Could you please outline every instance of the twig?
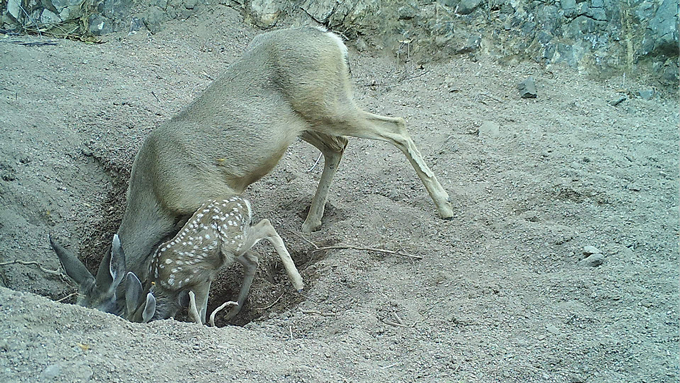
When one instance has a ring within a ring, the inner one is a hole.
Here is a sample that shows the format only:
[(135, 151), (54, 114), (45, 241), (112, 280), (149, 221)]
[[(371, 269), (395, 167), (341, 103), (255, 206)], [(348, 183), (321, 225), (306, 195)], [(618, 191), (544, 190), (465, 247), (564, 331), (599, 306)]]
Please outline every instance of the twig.
[(401, 327), (408, 328), (412, 326), (410, 326), (390, 321), (391, 320), (380, 320), (384, 323), (388, 325), (390, 325), (396, 327)]
[(397, 322), (398, 323), (403, 325), (403, 321), (402, 320), (398, 315), (398, 314), (393, 312), (393, 316), (394, 316)]
[(285, 293), (284, 293), (280, 295), (274, 302), (267, 306), (262, 308), (256, 308), (256, 310), (263, 310), (261, 311), (267, 310), (274, 306), (275, 305), (281, 300)]
[(160, 103), (160, 101), (156, 94), (152, 91), (151, 92), (151, 93), (155, 98), (157, 101), (158, 102)]
[(215, 327), (215, 322), (214, 320), (217, 313), (223, 309), (228, 306), (238, 306), (238, 303), (233, 301), (227, 301), (218, 307), (211, 313), (209, 321), (210, 325), (210, 326)]
[(73, 292), (75, 293), (72, 293), (68, 295), (57, 300), (56, 302), (62, 302), (67, 299), (68, 299), (73, 296), (76, 295), (78, 295), (78, 292)]
[(387, 369), (393, 367), (394, 367), (401, 364), (401, 362), (396, 362), (389, 365), (383, 366), (382, 365), (381, 369)]
[(289, 326), (289, 329), (290, 339), (293, 340), (293, 337), (292, 326)]
[[(23, 6), (19, 5), (19, 6), (28, 19), (30, 21), (35, 23), (37, 34), (38, 32), (39, 37), (42, 37), (42, 35), (40, 31), (40, 29), (36, 20), (33, 19), (28, 13)], [(23, 24), (22, 27), (24, 26)]]
[(298, 309), (304, 314), (314, 314), (322, 316), (336, 316), (336, 314), (334, 313), (325, 313), (318, 310), (307, 310), (300, 308)]
[(311, 245), (316, 249), (320, 248), (314, 243), (306, 238), (301, 234), (297, 232), (283, 228), (285, 229), (282, 229), (296, 236), (301, 239), (305, 242)]
[[(489, 93), (482, 92), (477, 95), (482, 96), (484, 96), (497, 102), (502, 103), (503, 101), (495, 97), (488, 94)], [(479, 101), (483, 103), (483, 101), (479, 100), (477, 101)]]
[(307, 170), (308, 173), (312, 171), (318, 164), (319, 163), (321, 158), (322, 158), (322, 153), (320, 153), (314, 164)]
[(348, 249), (364, 251), (372, 251), (408, 257), (414, 259), (423, 259), (423, 257), (421, 256), (414, 255), (403, 252), (384, 249), (357, 246), (349, 245), (336, 245), (334, 246), (319, 247), (311, 251), (313, 252), (322, 251), (332, 249)]
[(57, 275), (61, 277), (63, 276), (61, 272), (58, 270), (52, 270), (44, 268), (44, 267), (37, 262), (35, 261), (30, 261), (15, 260), (11, 261), (5, 262), (0, 263), (0, 266), (4, 266), (13, 264), (32, 265), (37, 265), (41, 271), (42, 271), (48, 274)]

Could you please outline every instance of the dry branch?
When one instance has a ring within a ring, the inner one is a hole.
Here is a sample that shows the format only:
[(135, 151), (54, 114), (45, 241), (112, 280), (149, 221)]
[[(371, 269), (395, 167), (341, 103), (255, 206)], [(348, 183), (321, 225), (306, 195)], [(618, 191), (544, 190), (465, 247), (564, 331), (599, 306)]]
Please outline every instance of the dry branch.
[(44, 268), (44, 267), (37, 262), (35, 261), (30, 261), (14, 260), (12, 261), (4, 262), (0, 263), (0, 266), (4, 266), (13, 264), (30, 265), (34, 265), (38, 266), (40, 270), (48, 274), (57, 275), (63, 278), (63, 274), (58, 270), (53, 270)]
[(351, 245), (333, 245), (335, 246), (318, 247), (311, 252), (315, 252), (333, 249), (348, 249), (364, 251), (371, 251), (403, 256), (408, 257), (414, 259), (423, 259), (423, 256), (414, 255), (403, 252), (377, 248), (357, 246)]

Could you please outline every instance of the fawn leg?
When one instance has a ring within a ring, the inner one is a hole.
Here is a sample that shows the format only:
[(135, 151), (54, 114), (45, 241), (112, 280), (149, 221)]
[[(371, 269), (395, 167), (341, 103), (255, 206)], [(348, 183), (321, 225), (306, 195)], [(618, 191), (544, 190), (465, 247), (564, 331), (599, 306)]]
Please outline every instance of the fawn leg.
[(238, 305), (232, 308), (225, 316), (225, 320), (230, 320), (238, 314), (242, 308), (246, 300), (258, 266), (258, 259), (256, 254), (252, 251), (248, 250), (243, 254), (235, 259), (244, 266), (244, 277), (237, 301)]
[(304, 286), (302, 279), (282, 239), (271, 224), (268, 219), (264, 219), (254, 226), (248, 228), (246, 243), (244, 243), (243, 248), (250, 248), (261, 239), (267, 239), (272, 243), (280, 257), (282, 262), (293, 285), (297, 291), (301, 291)]
[(192, 320), (196, 323), (201, 324), (205, 323), (207, 307), (207, 303), (210, 287), (210, 282), (195, 286), (189, 293), (190, 302), (189, 309), (189, 315)]
[(188, 295), (189, 297), (189, 304), (188, 313), (191, 320), (198, 324), (202, 324), (200, 318), (197, 308), (196, 303), (196, 299), (195, 294), (193, 291), (189, 291)]

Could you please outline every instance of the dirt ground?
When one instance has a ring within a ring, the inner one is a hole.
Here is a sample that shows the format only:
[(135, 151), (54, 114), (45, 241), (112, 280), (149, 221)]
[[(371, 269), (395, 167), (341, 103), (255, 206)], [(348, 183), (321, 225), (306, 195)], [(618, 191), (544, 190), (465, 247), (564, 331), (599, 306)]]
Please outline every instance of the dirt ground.
[[(71, 301), (76, 286), (62, 275), (46, 272), (33, 264), (6, 263), (33, 260), (48, 271), (61, 269), (46, 237), (51, 232), (95, 269), (120, 221), (131, 160), (150, 130), (179, 111), (204, 90), (259, 32), (244, 26), (235, 11), (218, 6), (196, 18), (168, 23), (160, 34), (106, 35), (103, 45), (57, 40), (54, 45), (29, 45), (53, 39), (0, 35), (0, 278), (5, 288), (0, 288), (0, 381), (131, 382), (668, 382), (678, 382), (678, 102), (676, 95), (644, 100), (631, 95), (650, 86), (622, 78), (598, 83), (569, 68), (528, 63), (500, 66), (487, 57), (462, 56), (441, 64), (398, 63), (387, 54), (352, 51), (351, 64), (357, 102), (370, 112), (404, 117), (421, 152), (451, 197), (456, 217), (449, 221), (439, 219), (427, 193), (402, 153), (387, 143), (352, 138), (333, 184), (322, 229), (303, 239), (299, 231), (322, 169), (316, 149), (302, 142), (293, 145), (273, 172), (246, 191), (255, 209), (255, 219), (269, 218), (285, 240), (307, 284), (302, 294), (294, 292), (266, 244), (257, 245), (263, 263), (244, 311), (231, 325), (213, 328), (171, 320), (141, 324), (55, 300)], [(241, 269), (228, 268), (213, 289), (211, 308), (235, 296)], [(538, 99), (520, 99), (515, 85), (531, 75), (537, 80)], [(584, 262), (584, 246), (595, 246), (605, 258), (597, 268)], [(393, 250), (401, 254), (344, 248), (314, 251), (328, 245)], [(628, 98), (615, 107), (610, 103), (624, 96)]]

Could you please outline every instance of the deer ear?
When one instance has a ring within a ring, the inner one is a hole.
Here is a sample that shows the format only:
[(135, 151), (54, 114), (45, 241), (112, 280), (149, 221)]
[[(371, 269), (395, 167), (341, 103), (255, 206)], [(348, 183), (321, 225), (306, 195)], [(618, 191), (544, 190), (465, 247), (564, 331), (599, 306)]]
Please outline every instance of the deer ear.
[(50, 233), (49, 238), (51, 246), (56, 253), (60, 261), (68, 276), (72, 278), (81, 288), (91, 286), (94, 281), (94, 277), (92, 275), (78, 258), (71, 252), (67, 250), (54, 240)]
[(147, 295), (144, 309), (142, 315), (142, 319), (144, 324), (150, 321), (153, 317), (155, 313), (156, 307), (156, 300), (152, 293), (150, 291)]
[(114, 234), (112, 245), (111, 256), (109, 266), (109, 273), (112, 280), (109, 291), (115, 290), (121, 282), (125, 275), (125, 257), (123, 249), (119, 238), (117, 234)]
[(137, 277), (133, 272), (128, 272), (126, 276), (126, 288), (125, 292), (126, 308), (126, 314), (130, 317), (134, 314), (138, 307), (139, 306), (143, 288), (141, 283)]

